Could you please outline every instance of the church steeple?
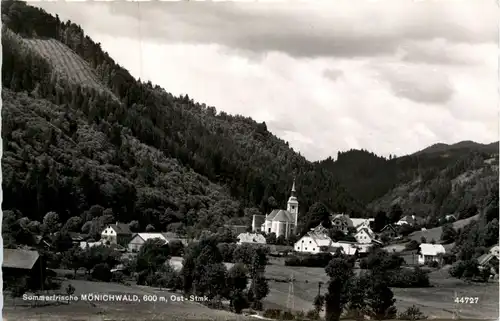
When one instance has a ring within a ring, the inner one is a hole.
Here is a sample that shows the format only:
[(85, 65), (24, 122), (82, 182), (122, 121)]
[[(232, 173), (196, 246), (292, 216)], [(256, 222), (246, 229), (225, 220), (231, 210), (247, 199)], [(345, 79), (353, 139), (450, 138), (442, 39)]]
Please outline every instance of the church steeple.
[(298, 232), (297, 231), (298, 217), (298, 208), (299, 204), (296, 195), (296, 191), (295, 178), (294, 178), (291, 191), (291, 195), (288, 201), (287, 206), (287, 211), (293, 215), (294, 223), (294, 233)]

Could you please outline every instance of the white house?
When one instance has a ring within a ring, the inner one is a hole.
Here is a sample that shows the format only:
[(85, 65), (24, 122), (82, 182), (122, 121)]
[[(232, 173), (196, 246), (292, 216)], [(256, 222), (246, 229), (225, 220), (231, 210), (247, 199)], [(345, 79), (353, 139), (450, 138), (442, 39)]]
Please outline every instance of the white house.
[(314, 254), (322, 252), (321, 249), (323, 246), (329, 248), (333, 242), (330, 237), (326, 234), (318, 234), (313, 232), (309, 232), (297, 241), (294, 245), (294, 250), (297, 252), (310, 253)]
[(374, 239), (375, 241), (375, 235), (371, 229), (367, 228), (363, 228), (359, 230), (358, 231), (354, 236), (358, 243), (364, 244), (368, 244), (373, 242)]
[(266, 240), (265, 238), (262, 234), (254, 233), (241, 233), (237, 236), (238, 240), (237, 244), (247, 243), (260, 244), (266, 244)]
[(496, 245), (492, 247), (489, 251), (489, 253), (496, 257), (498, 260), (499, 256), (499, 245)]
[(432, 261), (437, 261), (435, 262), (441, 263), (441, 259), (440, 255), (442, 255), (446, 253), (446, 251), (443, 245), (437, 244), (424, 243), (420, 244), (420, 252), (418, 256), (418, 263), (421, 264), (426, 264)]
[(123, 245), (128, 243), (133, 234), (130, 230), (128, 224), (116, 222), (115, 224), (110, 224), (102, 231), (101, 236), (102, 239), (107, 241), (111, 244), (119, 244)]
[[(287, 210), (280, 209), (274, 210), (265, 217), (264, 222), (260, 226), (260, 231), (266, 233), (275, 233), (277, 237), (282, 236), (288, 239), (291, 235), (296, 233), (296, 231), (298, 220), (298, 201), (295, 195), (296, 191), (295, 186), (295, 180), (294, 180), (291, 191), (291, 195), (287, 203)], [(256, 232), (259, 228), (258, 223), (259, 217), (254, 214), (252, 226), (253, 231)]]

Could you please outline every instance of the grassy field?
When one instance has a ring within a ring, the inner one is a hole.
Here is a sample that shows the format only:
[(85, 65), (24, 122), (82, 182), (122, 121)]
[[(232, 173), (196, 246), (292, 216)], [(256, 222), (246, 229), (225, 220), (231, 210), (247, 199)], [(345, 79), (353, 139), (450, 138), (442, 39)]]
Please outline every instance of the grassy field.
[[(132, 321), (161, 320), (184, 320), (188, 321), (215, 320), (248, 321), (251, 317), (240, 316), (229, 312), (210, 309), (200, 304), (192, 302), (155, 302), (88, 302), (80, 301), (67, 304), (55, 304), (43, 306), (32, 307), (32, 302), (23, 301), (21, 297), (14, 302), (11, 298), (4, 297), (3, 320), (21, 320), (25, 321), (34, 320), (61, 321), (128, 320)], [(171, 295), (180, 296), (178, 294), (157, 290), (152, 288), (136, 286), (126, 286), (120, 284), (71, 280), (70, 282), (75, 288), (75, 295), (92, 293), (111, 294), (135, 294), (141, 299), (146, 295), (155, 295), (170, 298)], [(68, 281), (64, 281), (63, 288), (67, 285)]]
[[(431, 272), (430, 277), (433, 288), (393, 289), (396, 300), (396, 305), (399, 311), (403, 311), (408, 307), (415, 305), (419, 307), (423, 313), (432, 318), (438, 318), (449, 319), (453, 318), (453, 312), (456, 310), (461, 318), (498, 320), (499, 296), (498, 283), (494, 282), (486, 284), (471, 284), (449, 277), (447, 269)], [(305, 311), (312, 309), (312, 301), (318, 292), (318, 282), (324, 282), (320, 293), (324, 293), (328, 279), (323, 269), (319, 268), (291, 267), (275, 264), (266, 267), (266, 277), (285, 280), (293, 274), (295, 279), (294, 288), (294, 309)], [(266, 308), (286, 308), (289, 290), (289, 283), (270, 281), (271, 292), (263, 303)], [(454, 301), (455, 295), (459, 297), (479, 297), (479, 303), (457, 306)]]
[(45, 40), (39, 39), (24, 39), (24, 41), (28, 46), (46, 59), (60, 75), (62, 75), (67, 78), (70, 82), (94, 88), (100, 91), (104, 91), (116, 99), (116, 97), (101, 82), (98, 78), (95, 72), (88, 63), (79, 56), (68, 47), (59, 41), (52, 39)]
[[(422, 236), (426, 238), (427, 242), (431, 242), (432, 238), (433, 239), (437, 242), (441, 239), (442, 229), (441, 227), (438, 227), (430, 229), (423, 231), (417, 231), (410, 234), (409, 237), (410, 239), (415, 240), (419, 242), (421, 241)], [(476, 215), (467, 219), (459, 220), (453, 223), (453, 227), (456, 229), (462, 228), (471, 222), (471, 221), (478, 220), (479, 216), (480, 215)]]

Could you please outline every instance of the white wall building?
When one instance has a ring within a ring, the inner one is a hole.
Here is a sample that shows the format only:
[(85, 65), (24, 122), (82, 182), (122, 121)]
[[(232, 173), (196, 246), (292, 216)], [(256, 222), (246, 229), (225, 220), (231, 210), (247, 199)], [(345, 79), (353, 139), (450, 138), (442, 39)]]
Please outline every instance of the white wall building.
[[(288, 239), (291, 235), (296, 233), (296, 231), (298, 220), (298, 208), (299, 204), (297, 199), (295, 195), (296, 191), (295, 186), (295, 180), (292, 186), (291, 195), (287, 203), (287, 210), (274, 210), (269, 214), (265, 218), (264, 222), (260, 225), (260, 231), (266, 233), (266, 234), (275, 233), (277, 237), (282, 236)], [(254, 232), (258, 230), (257, 221), (257, 216), (254, 216), (253, 221), (253, 228)]]
[(499, 258), (499, 245), (496, 245), (492, 247), (489, 251), (489, 253), (496, 257), (497, 258)]
[(325, 234), (317, 234), (313, 232), (309, 232), (304, 236), (297, 241), (294, 245), (294, 250), (297, 252), (316, 254), (321, 252), (321, 247), (330, 247), (333, 242), (329, 236)]
[(437, 261), (435, 262), (441, 263), (441, 255), (445, 254), (447, 252), (446, 251), (443, 245), (437, 244), (423, 243), (421, 244), (420, 245), (420, 253), (418, 256), (418, 263), (421, 264), (426, 264), (432, 261)]
[(132, 236), (132, 233), (129, 228), (128, 224), (116, 222), (115, 224), (111, 224), (106, 227), (101, 234), (101, 239), (107, 241), (111, 244), (120, 244), (122, 245), (127, 244)]
[(375, 241), (375, 235), (371, 229), (367, 228), (363, 228), (359, 230), (358, 231), (354, 236), (358, 243), (365, 244), (369, 244), (373, 242), (374, 239)]

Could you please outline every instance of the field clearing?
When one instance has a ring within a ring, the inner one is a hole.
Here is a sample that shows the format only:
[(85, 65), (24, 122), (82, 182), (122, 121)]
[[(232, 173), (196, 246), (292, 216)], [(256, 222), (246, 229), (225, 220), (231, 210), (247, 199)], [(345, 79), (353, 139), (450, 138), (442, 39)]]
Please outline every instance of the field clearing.
[(94, 88), (95, 89), (106, 92), (116, 98), (104, 85), (98, 78), (94, 71), (88, 63), (74, 52), (68, 47), (59, 41), (52, 39), (45, 40), (41, 39), (24, 39), (24, 42), (32, 49), (47, 59), (56, 71), (60, 74), (65, 76), (70, 82)]
[[(433, 239), (437, 242), (441, 239), (442, 229), (442, 227), (438, 227), (430, 229), (423, 231), (417, 231), (410, 234), (409, 237), (410, 239), (415, 240), (419, 242), (421, 241), (422, 236), (426, 238), (427, 242), (431, 242), (432, 238)], [(453, 227), (456, 229), (462, 228), (471, 222), (479, 219), (479, 215), (476, 215), (467, 219), (459, 220), (453, 223)]]
[[(439, 318), (446, 319), (453, 319), (453, 311), (457, 310), (461, 318), (498, 320), (499, 314), (499, 289), (497, 281), (486, 284), (471, 284), (449, 277), (447, 268), (430, 273), (430, 280), (433, 287), (429, 288), (392, 289), (396, 299), (396, 306), (400, 312), (411, 306), (415, 305), (431, 319)], [(325, 294), (328, 278), (322, 268), (291, 267), (279, 265), (268, 265), (266, 269), (266, 277), (285, 280), (293, 273), (296, 280), (294, 287), (294, 306), (295, 310), (307, 311), (311, 309), (314, 298), (318, 292), (318, 282), (323, 282), (320, 293)], [(289, 283), (269, 281), (271, 292), (264, 300), (264, 308), (286, 308), (288, 295)], [(478, 304), (464, 304), (457, 306), (454, 301), (455, 293), (459, 297), (479, 297)]]
[[(193, 302), (155, 302), (89, 302), (79, 301), (66, 304), (31, 307), (29, 302), (25, 302), (21, 298), (16, 300), (16, 308), (12, 299), (4, 297), (3, 320), (48, 320), (61, 321), (128, 320), (132, 321), (153, 320), (174, 320), (199, 321), (203, 320), (238, 321), (255, 320), (254, 318), (238, 315), (225, 311), (215, 310)], [(154, 294), (170, 298), (170, 295), (181, 296), (178, 294), (146, 287), (120, 285), (122, 284), (72, 280), (63, 282), (63, 288), (70, 282), (75, 288), (75, 295), (92, 293), (109, 294), (136, 294), (141, 300), (143, 295), (150, 295)]]

